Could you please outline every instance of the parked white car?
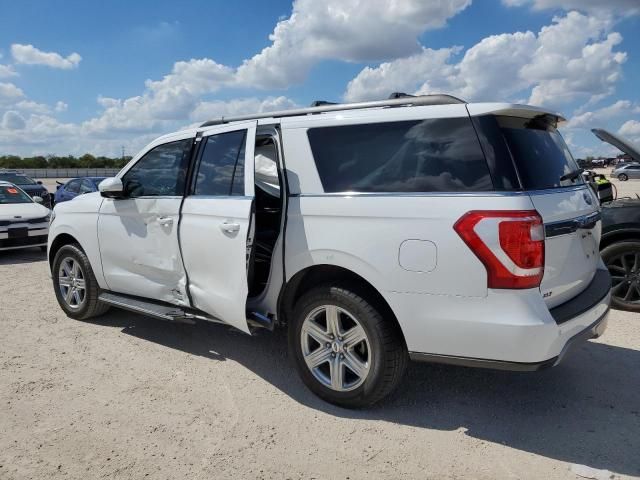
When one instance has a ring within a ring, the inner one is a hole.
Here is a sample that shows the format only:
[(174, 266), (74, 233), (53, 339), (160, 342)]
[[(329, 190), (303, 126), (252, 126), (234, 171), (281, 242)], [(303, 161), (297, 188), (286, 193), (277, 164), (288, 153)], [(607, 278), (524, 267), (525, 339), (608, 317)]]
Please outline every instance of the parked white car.
[(50, 216), (50, 210), (41, 205), (42, 201), (40, 197), (32, 198), (19, 187), (11, 183), (0, 181), (0, 250), (9, 250), (40, 246), (42, 250), (46, 248)]
[(322, 104), (313, 108), (214, 120), (197, 128), (164, 136), (149, 144), (114, 178), (104, 180), (96, 192), (56, 206), (49, 243), (49, 258), (57, 300), (68, 315), (79, 320), (95, 317), (112, 305), (173, 321), (206, 320), (228, 324), (250, 334), (256, 327), (287, 327), (291, 352), (304, 383), (323, 399), (348, 407), (366, 406), (382, 398), (399, 383), (408, 359), (517, 370), (533, 370), (557, 364), (571, 345), (603, 333), (610, 302), (610, 277), (597, 252), (601, 228), (598, 200), (587, 185), (555, 126), (561, 116), (535, 107), (501, 103), (468, 104), (447, 94), (343, 105)]

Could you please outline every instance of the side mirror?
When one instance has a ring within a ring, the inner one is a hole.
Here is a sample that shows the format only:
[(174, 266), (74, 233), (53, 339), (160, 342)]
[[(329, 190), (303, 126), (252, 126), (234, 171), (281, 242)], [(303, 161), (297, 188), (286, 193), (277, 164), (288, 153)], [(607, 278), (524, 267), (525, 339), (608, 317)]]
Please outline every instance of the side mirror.
[(32, 197), (32, 198), (35, 203), (42, 204), (43, 202), (43, 198), (39, 196), (37, 196)]
[(39, 180), (36, 182), (38, 185), (42, 185), (43, 183), (43, 182)]
[(98, 187), (101, 196), (108, 198), (124, 198), (124, 189), (122, 181), (119, 178), (113, 177), (111, 178), (107, 178), (101, 181)]

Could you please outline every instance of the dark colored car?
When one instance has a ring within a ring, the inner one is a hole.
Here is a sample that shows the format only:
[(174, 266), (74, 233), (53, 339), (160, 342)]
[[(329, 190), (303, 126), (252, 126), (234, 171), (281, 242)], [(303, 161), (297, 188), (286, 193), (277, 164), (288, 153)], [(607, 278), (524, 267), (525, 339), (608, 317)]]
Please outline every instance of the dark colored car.
[(640, 199), (620, 199), (603, 205), (602, 212), (602, 234), (600, 247), (603, 260), (607, 266), (612, 277), (612, 306), (621, 309), (640, 312)]
[(80, 178), (75, 178), (70, 180), (64, 184), (60, 183), (55, 194), (55, 203), (58, 203), (70, 200), (81, 194), (83, 194), (98, 191), (98, 184), (106, 177), (84, 177)]
[(26, 175), (14, 171), (0, 170), (0, 181), (8, 182), (18, 186), (30, 196), (33, 198), (37, 196), (42, 198), (42, 204), (50, 209), (53, 205), (53, 197), (43, 185), (41, 181), (36, 181)]
[[(636, 312), (640, 312), (640, 198), (623, 198), (602, 204), (602, 233), (600, 247), (602, 257), (610, 272), (612, 279), (612, 307)], [(592, 132), (600, 139), (616, 147), (628, 155), (636, 162), (640, 161), (640, 149), (627, 140), (602, 129), (593, 129)]]

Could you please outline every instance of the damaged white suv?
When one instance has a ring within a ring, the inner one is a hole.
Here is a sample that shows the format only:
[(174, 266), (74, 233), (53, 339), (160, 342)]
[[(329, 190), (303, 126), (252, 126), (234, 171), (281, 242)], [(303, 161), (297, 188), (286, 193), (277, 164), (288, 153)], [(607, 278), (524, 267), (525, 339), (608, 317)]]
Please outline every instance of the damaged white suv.
[(227, 324), (249, 333), (258, 328), (287, 327), (290, 351), (305, 384), (325, 400), (348, 407), (368, 405), (388, 394), (399, 382), (409, 359), (515, 370), (532, 370), (556, 364), (573, 343), (602, 334), (610, 306), (610, 277), (599, 256), (600, 216), (597, 198), (589, 188), (555, 126), (562, 117), (534, 107), (500, 103), (468, 104), (450, 95), (414, 96), (396, 95), (391, 100), (343, 105), (320, 102), (311, 108), (215, 120), (194, 129), (163, 136), (144, 148), (116, 177), (102, 181), (98, 192), (56, 206), (50, 230), (48, 251), (56, 297), (67, 315), (79, 319), (95, 317), (112, 305), (175, 322), (209, 321)]

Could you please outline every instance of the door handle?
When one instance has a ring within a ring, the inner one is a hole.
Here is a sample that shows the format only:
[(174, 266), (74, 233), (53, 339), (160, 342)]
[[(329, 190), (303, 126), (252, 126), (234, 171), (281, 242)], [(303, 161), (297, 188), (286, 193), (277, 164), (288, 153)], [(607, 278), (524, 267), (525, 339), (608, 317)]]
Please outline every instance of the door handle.
[(240, 229), (240, 224), (237, 223), (225, 222), (221, 224), (220, 225), (220, 229), (225, 232), (230, 233), (234, 233), (239, 231)]
[(173, 218), (171, 217), (158, 217), (158, 223), (163, 226), (168, 226), (173, 224)]

